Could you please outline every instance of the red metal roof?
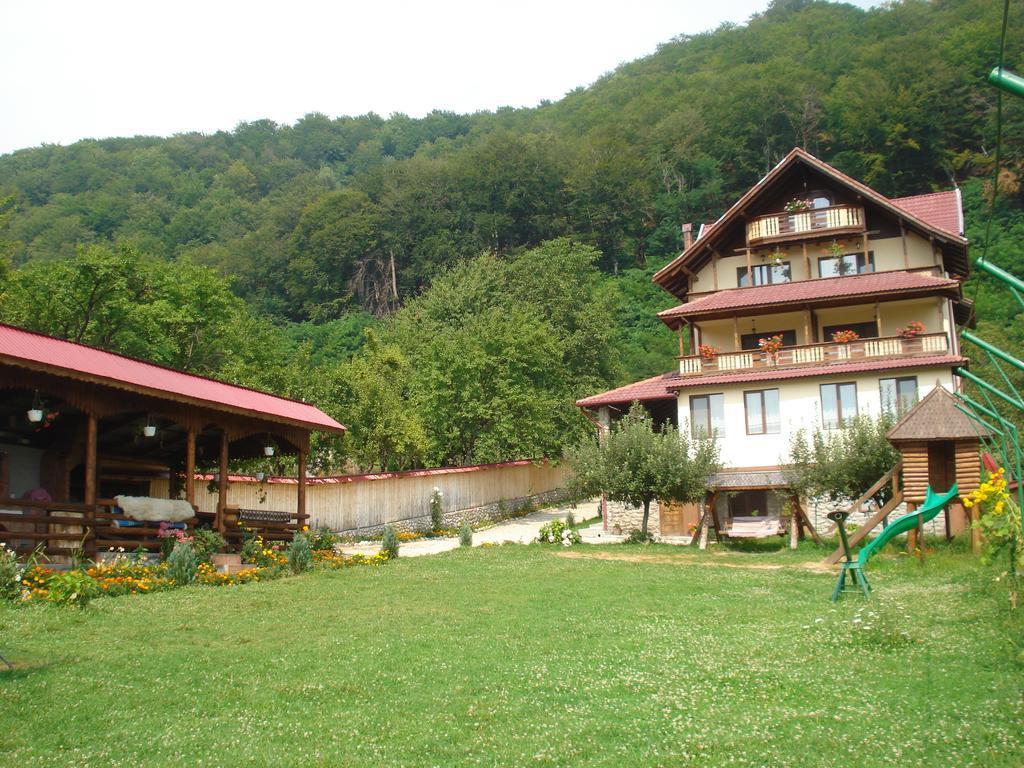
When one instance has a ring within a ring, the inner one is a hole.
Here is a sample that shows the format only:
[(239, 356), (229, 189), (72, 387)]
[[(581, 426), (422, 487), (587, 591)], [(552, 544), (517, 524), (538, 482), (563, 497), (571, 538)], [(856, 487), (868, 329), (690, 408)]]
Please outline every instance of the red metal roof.
[(685, 304), (660, 312), (657, 316), (664, 321), (677, 317), (708, 314), (746, 308), (792, 303), (804, 304), (865, 295), (917, 293), (943, 289), (956, 290), (960, 284), (956, 280), (934, 276), (921, 272), (909, 272), (900, 270), (836, 277), (823, 278), (778, 284), (729, 289), (707, 294)]
[(616, 405), (639, 401), (661, 400), (675, 398), (676, 392), (682, 389), (751, 382), (784, 380), (829, 375), (845, 375), (865, 372), (912, 368), (951, 367), (968, 364), (966, 358), (954, 355), (933, 356), (875, 360), (789, 368), (763, 368), (754, 370), (715, 375), (682, 376), (676, 371), (612, 390), (577, 401), (579, 407), (592, 408), (604, 405)]
[(890, 201), (912, 215), (931, 225), (954, 235), (963, 235), (963, 227), (962, 209), (959, 189), (893, 199)]
[(674, 387), (683, 379), (677, 371), (668, 373), (611, 390), (603, 393), (578, 400), (576, 405), (585, 408), (617, 403), (629, 403), (635, 400), (646, 401), (669, 399), (675, 399)]
[(152, 396), (170, 395), (213, 407), (226, 408), (320, 430), (344, 431), (345, 427), (313, 405), (183, 372), (88, 346), (0, 324), (0, 362), (36, 369), (123, 388), (127, 385), (134, 390), (144, 390)]

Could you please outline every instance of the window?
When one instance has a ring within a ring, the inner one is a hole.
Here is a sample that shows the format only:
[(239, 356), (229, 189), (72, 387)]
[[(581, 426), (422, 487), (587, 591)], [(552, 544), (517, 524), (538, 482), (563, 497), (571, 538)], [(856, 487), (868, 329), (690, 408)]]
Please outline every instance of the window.
[(724, 436), (725, 425), (724, 414), (724, 394), (709, 394), (711, 395), (690, 396), (690, 419), (691, 433), (694, 438), (704, 438), (710, 436), (717, 438)]
[(844, 383), (840, 384), (824, 384), (820, 386), (822, 421), (824, 429), (836, 429), (843, 426), (857, 415), (857, 392), (855, 383)]
[(808, 193), (807, 197), (810, 201), (813, 209), (820, 209), (829, 207), (833, 205), (832, 195), (829, 192), (821, 190), (815, 190)]
[(887, 378), (879, 380), (879, 386), (882, 410), (892, 412), (901, 413), (916, 405), (918, 398), (917, 377), (902, 377), (900, 378)]
[[(753, 286), (791, 282), (790, 262), (783, 262), (779, 264), (765, 264), (753, 265), (751, 274), (753, 278)], [(751, 285), (747, 275), (747, 269), (740, 266), (737, 270), (737, 279), (739, 287), (746, 287)]]
[(762, 338), (768, 338), (772, 336), (778, 335), (782, 337), (783, 346), (796, 346), (796, 334), (795, 330), (788, 330), (784, 331), (773, 331), (758, 333), (743, 334), (741, 337), (741, 350), (755, 350), (759, 348), (759, 340)]
[(873, 321), (865, 322), (849, 323), (827, 326), (823, 328), (824, 334), (823, 341), (827, 342), (831, 342), (833, 333), (843, 330), (852, 330), (856, 332), (860, 338), (878, 338), (877, 322)]
[(740, 517), (762, 516), (768, 514), (768, 491), (763, 489), (755, 490), (740, 491), (728, 497), (728, 504), (729, 516), (733, 518)]
[(836, 257), (830, 256), (818, 257), (819, 276), (823, 278), (828, 277), (842, 276), (874, 272), (874, 264), (873, 251), (869, 251), (866, 258), (864, 252), (851, 253)]
[(744, 392), (744, 399), (746, 415), (746, 424), (747, 434), (753, 435), (768, 434), (778, 434), (780, 430), (779, 389), (764, 390)]

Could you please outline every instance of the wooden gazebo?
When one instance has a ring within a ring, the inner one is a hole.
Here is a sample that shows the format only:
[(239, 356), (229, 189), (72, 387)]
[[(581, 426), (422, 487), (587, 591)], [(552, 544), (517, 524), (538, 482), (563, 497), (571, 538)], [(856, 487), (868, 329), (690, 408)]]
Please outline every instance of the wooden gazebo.
[[(924, 501), (928, 485), (937, 493), (945, 492), (956, 482), (961, 496), (968, 494), (980, 485), (980, 441), (991, 436), (985, 429), (958, 409), (952, 395), (941, 386), (937, 386), (901, 418), (887, 433), (887, 438), (900, 452), (902, 457), (903, 497), (910, 511)], [(948, 539), (968, 528), (970, 518), (958, 501), (946, 509), (946, 534)]]
[(219, 473), (217, 512), (207, 523), (224, 532), (226, 524), (228, 461), (271, 454), (297, 456), (297, 510), (292, 527), (300, 527), (305, 520), (307, 456), (311, 431), (343, 434), (345, 427), (312, 405), (178, 371), (109, 352), (0, 324), (0, 540), (23, 553), (41, 544), (49, 554), (66, 555), (79, 548), (89, 555), (110, 545), (156, 547), (156, 525), (120, 520), (109, 499), (118, 494), (148, 497), (151, 482), (166, 478), (173, 497), (180, 494), (195, 507), (194, 488), (197, 465)]

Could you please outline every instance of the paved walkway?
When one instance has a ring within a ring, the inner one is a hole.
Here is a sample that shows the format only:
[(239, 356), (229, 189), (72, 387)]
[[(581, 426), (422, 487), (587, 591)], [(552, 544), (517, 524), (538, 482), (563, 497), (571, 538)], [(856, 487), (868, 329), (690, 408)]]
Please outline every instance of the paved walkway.
[[(502, 521), (487, 528), (473, 531), (473, 546), (479, 546), (485, 543), (498, 544), (509, 542), (514, 543), (529, 543), (537, 538), (540, 527), (546, 523), (556, 519), (564, 519), (571, 511), (578, 522), (585, 514), (592, 517), (597, 505), (597, 500), (578, 505), (574, 510), (568, 506), (547, 508), (522, 517)], [(427, 538), (401, 543), (399, 549), (399, 557), (412, 557), (435, 554), (457, 548), (460, 544), (457, 536), (452, 537)], [(341, 546), (342, 551), (349, 554), (373, 554), (380, 550), (380, 541), (366, 541)]]

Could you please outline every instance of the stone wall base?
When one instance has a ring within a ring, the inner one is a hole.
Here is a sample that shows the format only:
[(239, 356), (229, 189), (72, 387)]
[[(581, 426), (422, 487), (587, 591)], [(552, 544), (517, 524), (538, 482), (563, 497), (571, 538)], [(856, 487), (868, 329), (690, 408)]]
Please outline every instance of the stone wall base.
[[(564, 500), (567, 496), (565, 489), (556, 489), (551, 491), (524, 497), (501, 501), (473, 508), (444, 512), (442, 516), (443, 525), (447, 528), (458, 528), (465, 519), (472, 525), (501, 520), (514, 516), (526, 506), (544, 506)], [(431, 524), (430, 513), (424, 515), (367, 527), (338, 531), (339, 535), (355, 538), (365, 537), (370, 538), (379, 537), (387, 524), (393, 526), (397, 532), (418, 532), (429, 531)]]
[[(632, 507), (621, 502), (607, 501), (607, 507), (608, 522), (607, 529), (611, 533), (617, 524), (620, 528), (622, 533), (627, 534), (634, 529), (642, 529), (643, 507)], [(650, 512), (648, 520), (648, 532), (655, 536), (660, 534), (659, 522), (660, 518), (660, 511), (658, 501), (652, 501), (650, 508)]]

